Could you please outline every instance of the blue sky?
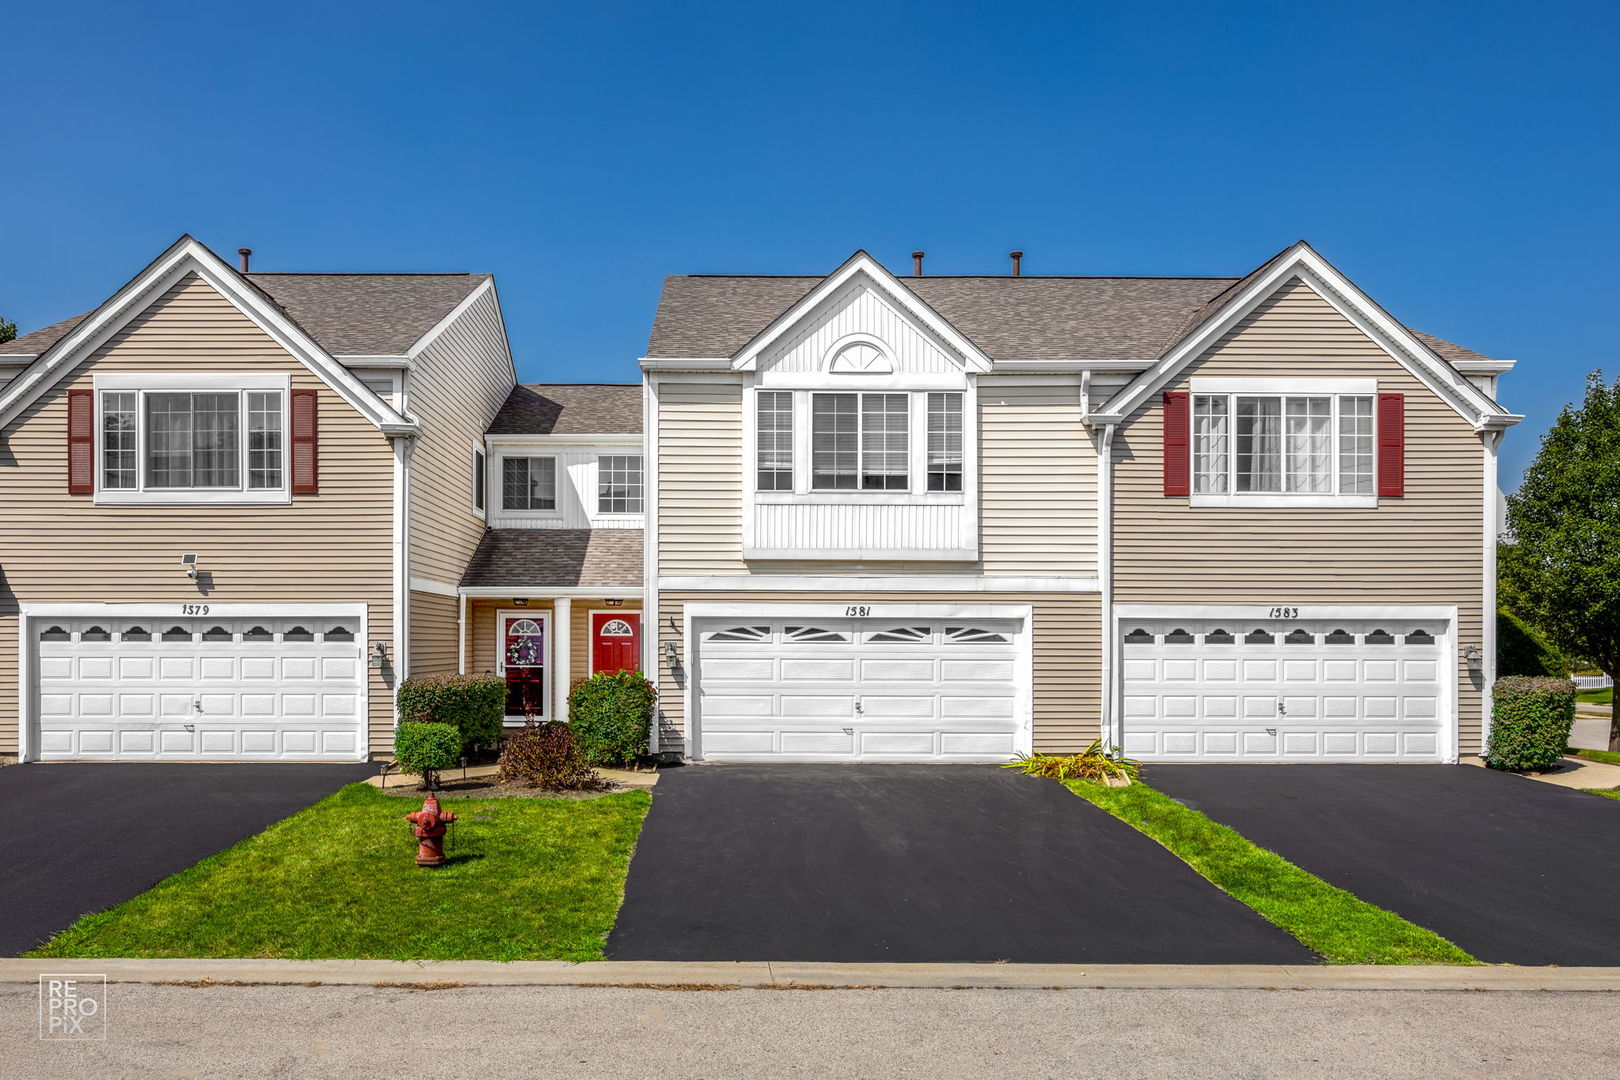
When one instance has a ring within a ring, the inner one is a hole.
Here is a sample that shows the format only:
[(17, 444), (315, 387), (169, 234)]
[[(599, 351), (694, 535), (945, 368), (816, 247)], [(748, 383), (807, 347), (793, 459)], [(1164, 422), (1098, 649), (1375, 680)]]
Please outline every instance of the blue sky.
[(1302, 235), (1406, 323), (1519, 364), (1501, 396), (1529, 419), (1508, 437), (1503, 481), (1511, 487), (1544, 428), (1594, 366), (1620, 374), (1616, 241), (1620, 226), (1620, 8), (1613, 4), (1101, 4), (349, 4), (25, 5), (10, 11), (0, 128), (10, 148), (1, 176), (0, 312), (26, 331), (96, 304), (183, 231), (224, 252), (252, 245), (258, 270), (472, 270), (496, 272), (524, 380), (634, 380), (663, 274), (685, 272), (825, 273), (859, 246), (900, 270), (919, 246), (936, 273), (1004, 272), (1008, 249), (1024, 249), (1026, 273), (1236, 275)]

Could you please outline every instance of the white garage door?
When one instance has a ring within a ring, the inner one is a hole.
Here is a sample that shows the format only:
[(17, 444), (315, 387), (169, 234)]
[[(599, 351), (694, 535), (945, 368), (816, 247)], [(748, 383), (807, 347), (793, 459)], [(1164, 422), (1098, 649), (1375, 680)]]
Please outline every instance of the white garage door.
[(699, 640), (694, 694), (693, 754), (706, 759), (834, 761), (970, 761), (1005, 760), (1029, 746), (1029, 717), (1023, 620), (928, 619), (872, 620), (741, 618), (699, 620), (693, 629)]
[(1123, 667), (1123, 746), (1127, 755), (1145, 760), (1440, 761), (1449, 753), (1447, 621), (1336, 620), (1128, 619), (1121, 620)]
[(30, 619), (30, 631), (36, 642), (36, 703), (38, 756), (42, 759), (218, 760), (357, 760), (362, 752), (362, 681), (366, 677), (359, 617), (281, 618), (187, 618), (99, 615), (90, 617)]

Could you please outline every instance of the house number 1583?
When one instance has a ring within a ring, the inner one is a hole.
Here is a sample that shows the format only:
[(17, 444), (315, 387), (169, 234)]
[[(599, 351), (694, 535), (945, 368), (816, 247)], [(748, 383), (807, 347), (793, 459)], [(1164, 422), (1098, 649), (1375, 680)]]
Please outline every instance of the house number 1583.
[(867, 605), (848, 605), (845, 612), (846, 617), (867, 617), (871, 615), (871, 606)]

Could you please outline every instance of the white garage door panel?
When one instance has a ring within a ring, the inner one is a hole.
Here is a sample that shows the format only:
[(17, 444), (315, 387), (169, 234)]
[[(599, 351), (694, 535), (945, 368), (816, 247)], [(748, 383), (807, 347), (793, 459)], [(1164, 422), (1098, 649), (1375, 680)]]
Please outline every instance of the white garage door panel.
[(698, 619), (693, 629), (698, 641), (694, 695), (694, 751), (702, 758), (744, 760), (1005, 760), (1027, 743), (1028, 727), (1022, 619), (890, 619), (747, 618)]
[(197, 759), (354, 760), (361, 752), (364, 665), (358, 616), (186, 618), (98, 615), (31, 619), (36, 651), (38, 744), (41, 759), (82, 758), (172, 760)]
[(1124, 751), (1142, 760), (1424, 760), (1444, 760), (1449, 627), (1445, 620), (1226, 620), (1155, 618), (1122, 622)]

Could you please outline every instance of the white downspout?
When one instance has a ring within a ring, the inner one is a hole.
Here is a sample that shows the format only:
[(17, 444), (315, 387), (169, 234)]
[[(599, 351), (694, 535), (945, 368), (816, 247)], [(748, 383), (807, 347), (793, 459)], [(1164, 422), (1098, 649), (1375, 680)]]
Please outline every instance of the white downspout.
[(1481, 745), (1478, 752), (1483, 753), (1491, 731), (1493, 703), (1493, 685), (1497, 675), (1496, 617), (1498, 584), (1497, 543), (1505, 523), (1498, 520), (1499, 448), (1505, 432), (1501, 430), (1481, 432), (1484, 453), (1483, 514), (1484, 525), (1482, 639), (1482, 674), (1484, 682), (1481, 699)]
[(1115, 706), (1117, 651), (1117, 637), (1113, 611), (1113, 490), (1112, 445), (1117, 425), (1107, 423), (1097, 433), (1098, 491), (1098, 572), (1102, 629), (1101, 714), (1100, 730), (1105, 742), (1118, 749), (1122, 746), (1123, 738)]

